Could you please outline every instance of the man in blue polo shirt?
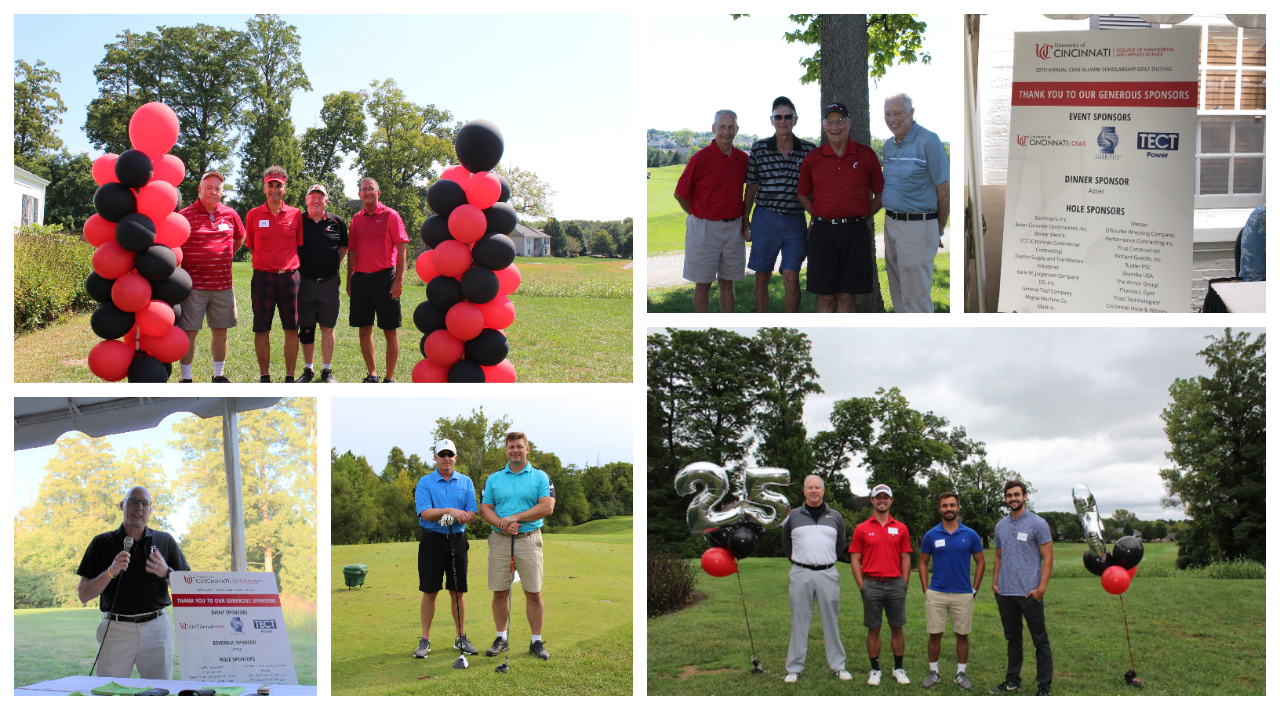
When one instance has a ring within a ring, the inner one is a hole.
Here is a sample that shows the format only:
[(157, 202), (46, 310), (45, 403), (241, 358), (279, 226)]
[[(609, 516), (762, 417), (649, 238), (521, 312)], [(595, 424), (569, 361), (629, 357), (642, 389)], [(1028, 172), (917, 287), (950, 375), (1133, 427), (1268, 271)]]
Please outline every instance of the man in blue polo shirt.
[(519, 574), (525, 597), (526, 615), (531, 631), (530, 653), (542, 660), (550, 659), (541, 635), (545, 608), (542, 596), (543, 574), (543, 544), (541, 532), (543, 520), (554, 512), (555, 492), (548, 474), (528, 464), (529, 444), (524, 432), (509, 432), (506, 436), (507, 467), (490, 475), (484, 485), (478, 514), (494, 528), (489, 536), (488, 587), (493, 593), (492, 609), (497, 633), (494, 643), (485, 653), (491, 657), (499, 655), (509, 646), (507, 623), (509, 619), (513, 555), (515, 570)]
[(898, 94), (885, 99), (885, 121), (894, 138), (884, 144), (884, 181), (883, 206), (886, 211), (884, 234), (886, 273), (895, 312), (933, 313), (932, 288), (933, 263), (941, 243), (941, 235), (946, 226), (949, 208), (949, 160), (939, 136), (915, 123), (911, 98), (905, 94)]
[[(943, 633), (949, 615), (956, 640), (957, 672), (954, 678), (957, 685), (966, 690), (973, 687), (966, 674), (974, 601), (985, 572), (985, 557), (981, 539), (976, 532), (959, 521), (958, 496), (953, 491), (939, 495), (939, 512), (943, 521), (925, 533), (920, 547), (919, 574), (925, 597), (929, 671), (922, 685), (927, 688), (941, 681), (938, 667)], [(970, 557), (977, 563), (976, 574), (970, 579)], [(929, 562), (933, 560), (933, 577), (929, 577)]]
[(1037, 696), (1050, 696), (1053, 676), (1053, 659), (1044, 613), (1044, 597), (1053, 566), (1052, 537), (1048, 523), (1027, 508), (1026, 485), (1020, 481), (1010, 480), (1004, 485), (1004, 498), (1010, 514), (997, 523), (994, 536), (996, 548), (992, 589), (995, 595), (1007, 644), (1007, 667), (1005, 680), (990, 691), (995, 695), (1020, 690), (1023, 658), (1022, 628), (1024, 619), (1032, 638), (1036, 653), (1037, 671)]
[(469, 546), (464, 525), (476, 518), (476, 498), (473, 483), (469, 477), (454, 470), (458, 450), (450, 439), (442, 439), (433, 446), (437, 469), (418, 480), (415, 493), (416, 508), (422, 530), (418, 555), (420, 589), (423, 593), (420, 607), (421, 637), (414, 657), (426, 658), (430, 651), (429, 634), (435, 611), (436, 598), (444, 579), (451, 598), (451, 608), (457, 633), (454, 648), (472, 656), (478, 653), (465, 634), (465, 605), (463, 596), (467, 590), (467, 552)]

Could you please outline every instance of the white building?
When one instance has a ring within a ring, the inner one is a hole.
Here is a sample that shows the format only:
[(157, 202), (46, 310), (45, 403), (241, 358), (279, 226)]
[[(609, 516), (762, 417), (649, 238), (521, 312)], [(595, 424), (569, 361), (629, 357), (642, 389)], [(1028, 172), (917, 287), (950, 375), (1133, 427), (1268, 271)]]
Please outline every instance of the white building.
[(46, 193), (46, 189), (51, 182), (15, 165), (16, 216), (14, 226), (18, 227), (34, 224), (43, 225)]
[(543, 257), (550, 256), (550, 236), (541, 231), (518, 223), (515, 231), (510, 235), (515, 246), (516, 254), (523, 256)]

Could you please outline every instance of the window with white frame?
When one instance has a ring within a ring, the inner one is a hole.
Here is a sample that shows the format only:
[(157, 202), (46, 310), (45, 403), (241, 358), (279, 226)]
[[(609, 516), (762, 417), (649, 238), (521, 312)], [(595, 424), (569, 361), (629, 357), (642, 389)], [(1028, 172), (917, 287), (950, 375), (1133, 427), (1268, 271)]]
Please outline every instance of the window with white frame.
[(21, 226), (26, 226), (38, 223), (39, 202), (38, 198), (32, 195), (27, 194), (23, 194), (22, 199), (20, 221), (21, 219)]
[(1266, 70), (1265, 65), (1266, 37), (1264, 29), (1248, 29), (1227, 25), (1201, 25), (1201, 48), (1199, 70), (1200, 103), (1196, 147), (1196, 207), (1254, 207), (1265, 201)]

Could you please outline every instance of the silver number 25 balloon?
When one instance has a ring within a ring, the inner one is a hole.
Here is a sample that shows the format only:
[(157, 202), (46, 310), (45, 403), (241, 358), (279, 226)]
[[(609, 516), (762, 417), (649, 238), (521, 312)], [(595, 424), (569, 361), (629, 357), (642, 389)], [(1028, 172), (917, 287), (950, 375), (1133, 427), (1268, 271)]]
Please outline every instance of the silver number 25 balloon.
[(1098, 557), (1104, 557), (1107, 552), (1102, 524), (1095, 499), (1087, 485), (1081, 483), (1075, 485), (1072, 490), (1074, 506), (1080, 518), (1087, 545)]
[(753, 468), (747, 470), (745, 476), (745, 486), (747, 490), (747, 500), (743, 504), (744, 513), (749, 520), (765, 528), (772, 528), (783, 524), (790, 511), (789, 502), (782, 493), (772, 489), (773, 486), (786, 485), (790, 480), (789, 470), (780, 468)]
[(687, 511), (687, 522), (691, 531), (696, 533), (748, 520), (765, 528), (780, 526), (789, 513), (789, 504), (784, 495), (770, 487), (789, 483), (789, 473), (786, 469), (770, 468), (746, 469), (743, 484), (737, 491), (738, 500), (722, 504), (730, 487), (729, 476), (722, 466), (707, 462), (695, 462), (682, 469), (675, 478), (676, 492), (682, 496), (697, 492)]

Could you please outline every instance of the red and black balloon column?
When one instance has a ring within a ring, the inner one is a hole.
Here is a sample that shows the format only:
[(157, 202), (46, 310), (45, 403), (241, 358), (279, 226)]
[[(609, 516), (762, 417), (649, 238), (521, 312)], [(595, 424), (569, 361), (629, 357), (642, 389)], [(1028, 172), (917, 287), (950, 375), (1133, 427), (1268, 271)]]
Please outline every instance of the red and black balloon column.
[(98, 187), (94, 197), (95, 214), (84, 224), (85, 239), (96, 248), (86, 285), (89, 295), (100, 304), (89, 321), (94, 334), (104, 340), (89, 352), (88, 363), (93, 374), (107, 381), (164, 382), (171, 376), (172, 364), (187, 352), (188, 337), (175, 323), (192, 288), (191, 277), (181, 268), (182, 246), (189, 237), (190, 224), (177, 210), (181, 206), (177, 186), (184, 179), (185, 167), (178, 157), (168, 153), (178, 138), (179, 124), (176, 114), (165, 104), (154, 101), (139, 108), (131, 117), (128, 130), (133, 148), (118, 155), (109, 153), (96, 159), (91, 170)]
[(427, 250), (416, 260), (416, 272), (426, 285), (427, 299), (414, 310), (414, 325), (424, 334), (419, 347), (424, 357), (413, 369), (412, 380), (419, 383), (468, 382), (516, 382), (516, 372), (508, 356), (508, 344), (504, 329), (514, 322), (515, 308), (508, 296), (518, 290), (522, 276), (514, 263), (515, 247), (509, 235), (517, 225), (517, 214), (508, 203), (511, 188), (505, 179), (491, 171), (498, 163), (505, 147), (498, 127), (486, 120), (473, 120), (461, 127), (454, 144), (460, 165), (447, 168), (427, 192), (428, 205), (434, 213), (424, 221), (420, 233)]

